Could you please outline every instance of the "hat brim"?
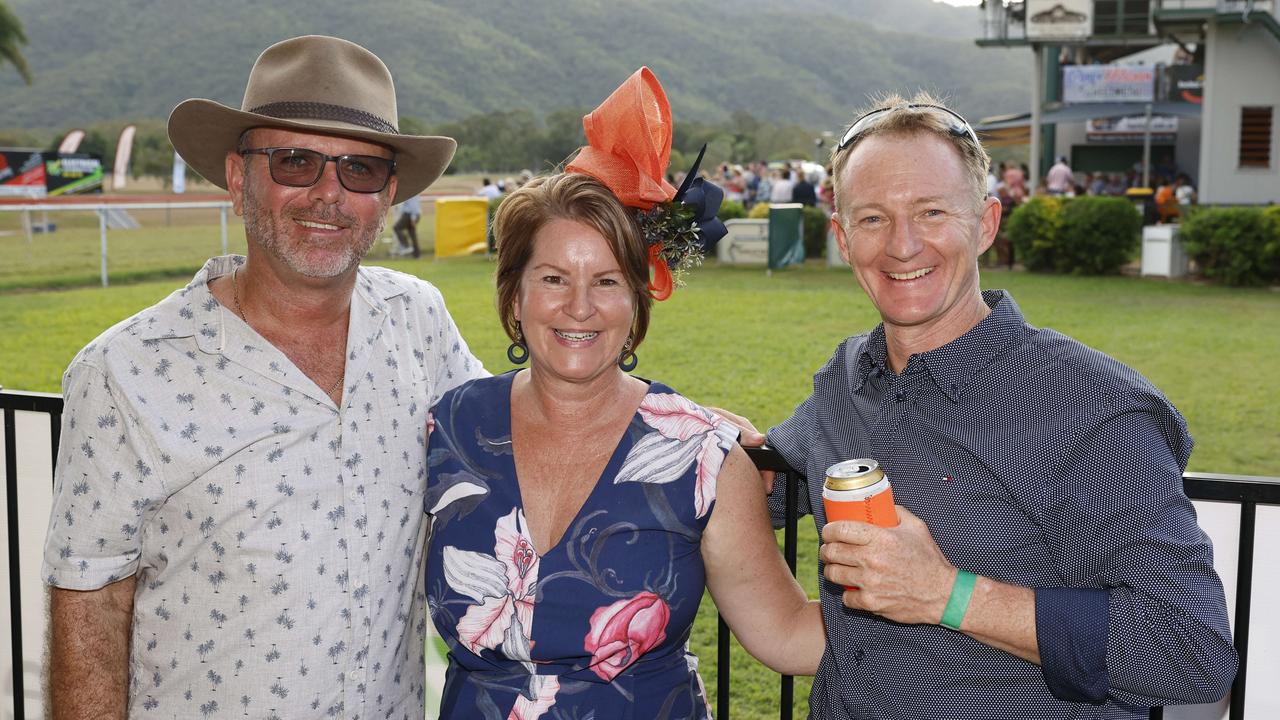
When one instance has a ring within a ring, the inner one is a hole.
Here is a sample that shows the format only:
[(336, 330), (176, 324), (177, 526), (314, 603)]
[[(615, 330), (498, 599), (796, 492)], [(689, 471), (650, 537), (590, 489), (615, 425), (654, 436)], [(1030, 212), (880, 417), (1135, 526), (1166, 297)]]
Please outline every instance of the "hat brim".
[(227, 188), (225, 169), (226, 154), (234, 150), (242, 134), (249, 129), (260, 127), (274, 127), (335, 135), (382, 144), (392, 149), (396, 155), (397, 190), (392, 203), (399, 203), (420, 193), (434, 182), (447, 168), (456, 151), (456, 140), (440, 136), (414, 136), (380, 132), (338, 121), (310, 120), (303, 121), (282, 119), (239, 110), (206, 99), (189, 99), (176, 106), (168, 118), (168, 134), (173, 147), (190, 167), (210, 182), (223, 189)]

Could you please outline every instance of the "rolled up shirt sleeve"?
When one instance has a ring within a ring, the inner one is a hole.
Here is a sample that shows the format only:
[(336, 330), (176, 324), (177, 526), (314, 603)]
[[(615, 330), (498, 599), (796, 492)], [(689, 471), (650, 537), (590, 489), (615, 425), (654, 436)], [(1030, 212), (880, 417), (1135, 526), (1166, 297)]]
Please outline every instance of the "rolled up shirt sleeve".
[(1036, 589), (1036, 623), (1044, 680), (1054, 696), (1068, 701), (1099, 703), (1109, 700), (1132, 706), (1217, 702), (1230, 689), (1238, 664), (1231, 640), (1223, 587), (1214, 569), (1212, 543), (1198, 525), (1195, 510), (1182, 487), (1185, 434), (1170, 431), (1171, 418), (1159, 409), (1121, 402), (1101, 415), (1067, 452), (1061, 476), (1050, 485), (1049, 510), (1043, 521), (1066, 587)]
[(64, 376), (64, 395), (66, 401), (55, 481), (54, 498), (45, 546), (42, 573), (47, 584), (64, 589), (85, 590), (97, 589), (135, 573), (141, 553), (145, 523), (167, 496), (160, 478), (161, 464), (145, 430), (101, 370), (85, 362), (75, 361)]
[[(807, 479), (803, 474), (811, 471), (807, 468), (809, 446), (815, 432), (813, 426), (816, 401), (812, 395), (800, 404), (791, 417), (768, 431), (766, 440), (787, 462), (790, 466), (802, 474), (798, 479), (800, 483), (797, 494), (797, 517), (813, 514), (807, 485)], [(785, 525), (785, 508), (787, 473), (776, 473), (773, 488), (767, 500), (771, 522), (775, 530)]]

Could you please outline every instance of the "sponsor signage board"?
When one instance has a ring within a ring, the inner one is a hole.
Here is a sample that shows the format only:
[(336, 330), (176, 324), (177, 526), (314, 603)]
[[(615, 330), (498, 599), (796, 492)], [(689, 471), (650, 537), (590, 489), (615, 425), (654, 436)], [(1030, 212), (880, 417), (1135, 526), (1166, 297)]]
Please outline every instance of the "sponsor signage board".
[(1155, 71), (1154, 66), (1124, 65), (1074, 65), (1063, 67), (1063, 103), (1080, 103), (1149, 102), (1154, 101)]
[(1067, 40), (1087, 38), (1091, 34), (1093, 4), (1092, 0), (1026, 0), (1025, 6), (1026, 28), (1026, 37), (1030, 40), (1061, 39)]
[(46, 172), (43, 153), (39, 150), (29, 149), (1, 149), (0, 154), (0, 197), (13, 197), (42, 198), (46, 196)]
[(1170, 65), (1163, 68), (1163, 86), (1161, 95), (1166, 101), (1196, 104), (1203, 104), (1204, 78), (1203, 66), (1183, 64), (1181, 65)]
[[(1086, 122), (1086, 139), (1091, 142), (1132, 143), (1143, 142), (1146, 127), (1146, 115), (1091, 119)], [(1151, 131), (1152, 143), (1174, 143), (1178, 127), (1178, 118), (1174, 116), (1151, 115)]]
[(47, 191), (49, 196), (101, 192), (103, 183), (103, 171), (101, 157), (85, 154), (59, 154), (45, 162)]

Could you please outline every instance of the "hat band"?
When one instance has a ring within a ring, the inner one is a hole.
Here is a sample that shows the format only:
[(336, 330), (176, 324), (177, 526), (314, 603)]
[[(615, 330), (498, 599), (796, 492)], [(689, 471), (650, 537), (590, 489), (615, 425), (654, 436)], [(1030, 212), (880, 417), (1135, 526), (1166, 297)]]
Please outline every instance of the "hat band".
[(294, 101), (285, 101), (265, 104), (248, 110), (248, 112), (275, 118), (293, 120), (302, 119), (338, 121), (360, 126), (378, 132), (399, 135), (396, 127), (379, 117), (365, 111), (344, 106), (316, 102)]

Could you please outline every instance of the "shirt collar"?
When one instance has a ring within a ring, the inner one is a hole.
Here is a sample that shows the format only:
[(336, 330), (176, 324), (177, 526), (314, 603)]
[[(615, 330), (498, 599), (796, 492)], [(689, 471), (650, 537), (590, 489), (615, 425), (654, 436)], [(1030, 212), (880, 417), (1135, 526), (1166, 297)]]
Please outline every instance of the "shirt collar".
[[(917, 356), (926, 368), (937, 387), (953, 401), (957, 401), (972, 378), (1012, 344), (1024, 336), (1028, 329), (1023, 315), (1010, 294), (1002, 290), (986, 290), (981, 295), (992, 312), (965, 334), (945, 345)], [(887, 347), (883, 322), (869, 334), (861, 352), (850, 368), (852, 388), (857, 391), (869, 375), (875, 372), (888, 373)]]
[[(209, 283), (243, 265), (247, 259), (243, 256), (229, 255), (210, 258), (186, 286), (178, 292), (177, 320), (168, 328), (153, 328), (142, 340), (155, 340), (194, 337), (202, 352), (221, 353), (226, 343), (226, 322), (235, 312), (234, 308), (224, 306), (217, 301), (209, 290)], [(387, 313), (387, 301), (406, 292), (407, 287), (398, 274), (387, 272), (374, 273), (361, 266), (358, 271), (353, 300), (364, 300), (365, 311), (380, 314)], [(353, 312), (360, 303), (353, 304)]]

